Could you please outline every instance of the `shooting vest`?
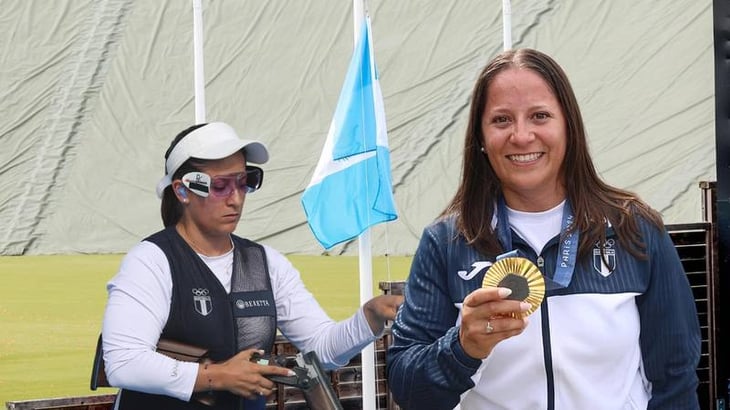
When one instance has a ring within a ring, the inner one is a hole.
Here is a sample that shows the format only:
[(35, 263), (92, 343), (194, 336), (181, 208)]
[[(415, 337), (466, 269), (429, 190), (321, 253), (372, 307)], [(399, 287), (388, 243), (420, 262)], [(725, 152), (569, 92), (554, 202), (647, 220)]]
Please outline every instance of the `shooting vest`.
[[(147, 238), (163, 250), (169, 262), (173, 285), (169, 318), (160, 337), (209, 349), (209, 357), (215, 362), (225, 361), (241, 350), (256, 347), (270, 353), (276, 336), (276, 307), (272, 292), (265, 251), (262, 246), (246, 239), (232, 235), (234, 246), (231, 291), (229, 295), (219, 281), (195, 252), (182, 238), (172, 226)], [(123, 389), (119, 397), (119, 409), (127, 410), (156, 409), (216, 409), (265, 409), (265, 397), (258, 400), (245, 400), (227, 392), (215, 392), (216, 405), (212, 407), (201, 404), (192, 399), (189, 403), (167, 396), (142, 393)]]

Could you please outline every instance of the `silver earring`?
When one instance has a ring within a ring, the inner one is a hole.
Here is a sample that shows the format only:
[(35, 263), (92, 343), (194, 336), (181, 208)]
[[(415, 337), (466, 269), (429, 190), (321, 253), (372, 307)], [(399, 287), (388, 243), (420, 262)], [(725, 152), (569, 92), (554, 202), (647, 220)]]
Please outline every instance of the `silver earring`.
[(480, 147), (480, 150), (483, 154), (485, 151), (484, 147)]

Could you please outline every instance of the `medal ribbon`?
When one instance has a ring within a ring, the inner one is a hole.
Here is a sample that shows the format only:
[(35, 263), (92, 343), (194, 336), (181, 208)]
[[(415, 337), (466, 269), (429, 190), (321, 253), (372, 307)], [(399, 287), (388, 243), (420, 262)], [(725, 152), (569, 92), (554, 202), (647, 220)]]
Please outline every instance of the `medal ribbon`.
[[(551, 281), (555, 283), (559, 288), (565, 288), (570, 284), (573, 274), (576, 262), (579, 239), (579, 234), (575, 231), (567, 234), (568, 229), (573, 222), (574, 216), (569, 201), (566, 200), (563, 211), (562, 218), (559, 249), (556, 262), (555, 274)], [(501, 196), (498, 202), (498, 211), (497, 232), (505, 248), (511, 251), (497, 257), (498, 260), (504, 257), (512, 255), (517, 250), (513, 250), (512, 237), (506, 204)]]

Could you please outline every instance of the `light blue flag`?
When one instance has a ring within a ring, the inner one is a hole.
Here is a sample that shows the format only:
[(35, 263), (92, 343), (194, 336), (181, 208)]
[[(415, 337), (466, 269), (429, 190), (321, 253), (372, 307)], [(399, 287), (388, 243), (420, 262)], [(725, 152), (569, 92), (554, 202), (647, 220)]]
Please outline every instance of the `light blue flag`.
[(397, 215), (392, 191), (390, 159), (382, 96), (373, 57), (370, 20), (366, 17), (359, 42), (353, 54), (345, 80), (321, 156), (310, 183), (301, 199), (311, 231), (324, 248), (328, 249), (337, 244), (356, 237), (373, 225), (396, 219)]

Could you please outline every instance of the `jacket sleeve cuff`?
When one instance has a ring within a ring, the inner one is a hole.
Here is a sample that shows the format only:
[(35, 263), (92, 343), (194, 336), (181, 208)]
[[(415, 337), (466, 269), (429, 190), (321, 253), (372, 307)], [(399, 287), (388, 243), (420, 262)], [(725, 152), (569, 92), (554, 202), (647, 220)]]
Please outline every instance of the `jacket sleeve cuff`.
[(464, 350), (460, 343), (459, 334), (460, 327), (456, 326), (449, 330), (446, 335), (449, 340), (449, 346), (453, 356), (460, 365), (470, 370), (472, 374), (481, 366), (483, 360), (470, 357)]

